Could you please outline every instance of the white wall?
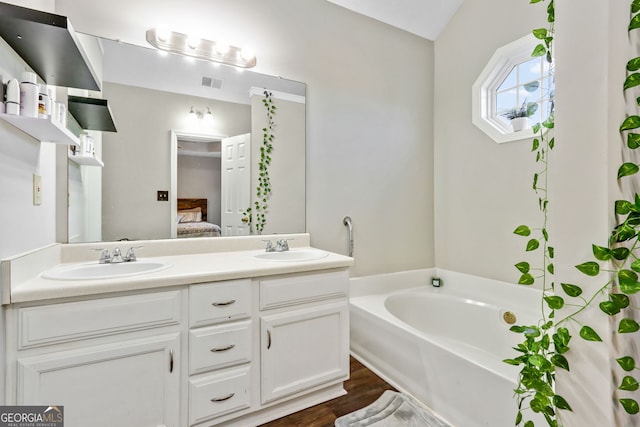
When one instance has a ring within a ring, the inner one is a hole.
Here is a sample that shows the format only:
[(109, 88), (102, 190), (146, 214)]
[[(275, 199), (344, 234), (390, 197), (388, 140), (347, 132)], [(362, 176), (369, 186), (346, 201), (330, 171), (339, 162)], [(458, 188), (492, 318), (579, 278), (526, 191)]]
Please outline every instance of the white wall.
[(436, 265), (442, 268), (496, 279), (512, 283), (518, 280), (517, 270), (512, 266), (523, 259), (525, 241), (511, 233), (521, 223), (536, 226), (540, 223), (537, 207), (537, 197), (531, 189), (535, 163), (534, 155), (530, 153), (531, 140), (498, 144), (471, 123), (471, 87), (497, 48), (507, 44), (529, 33), (531, 29), (543, 26), (546, 21), (545, 6), (536, 7), (525, 1), (499, 0), (465, 1), (435, 43), (435, 194)]
[(112, 1), (56, 0), (56, 12), (69, 16), (76, 30), (143, 45), (145, 30), (162, 23), (180, 32), (199, 31), (202, 37), (213, 39), (224, 37), (236, 45), (252, 45), (258, 56), (258, 71), (307, 82), (307, 159), (306, 166), (307, 214), (306, 229), (312, 234), (312, 245), (346, 254), (347, 239), (342, 217), (350, 215), (354, 222), (356, 263), (352, 274), (361, 275), (433, 266), (433, 47), (433, 43), (356, 14), (323, 0), (268, 0), (259, 2), (248, 0), (182, 1)]

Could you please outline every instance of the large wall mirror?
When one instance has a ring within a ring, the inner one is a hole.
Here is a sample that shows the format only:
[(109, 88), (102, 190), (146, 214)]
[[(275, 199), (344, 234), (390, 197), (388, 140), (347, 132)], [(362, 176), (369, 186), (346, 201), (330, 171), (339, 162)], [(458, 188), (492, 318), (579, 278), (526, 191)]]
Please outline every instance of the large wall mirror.
[[(277, 77), (159, 52), (154, 49), (120, 43), (116, 41), (86, 37), (102, 50), (103, 87), (101, 93), (85, 95), (107, 98), (118, 132), (89, 132), (103, 167), (81, 165), (71, 160), (68, 167), (69, 181), (68, 226), (69, 242), (159, 239), (176, 237), (176, 224), (191, 216), (179, 215), (177, 211), (186, 209), (185, 200), (204, 200), (207, 221), (220, 227), (220, 236), (248, 234), (249, 228), (223, 222), (241, 221), (241, 216), (224, 214), (231, 206), (238, 211), (250, 206), (257, 182), (257, 161), (262, 143), (266, 111), (263, 103), (265, 87), (271, 92), (276, 107), (274, 148), (270, 171), (273, 190), (264, 234), (305, 232), (305, 84)], [(248, 168), (250, 172), (241, 179), (228, 180), (233, 167), (237, 170)], [(237, 166), (237, 156), (247, 156), (249, 160)]]

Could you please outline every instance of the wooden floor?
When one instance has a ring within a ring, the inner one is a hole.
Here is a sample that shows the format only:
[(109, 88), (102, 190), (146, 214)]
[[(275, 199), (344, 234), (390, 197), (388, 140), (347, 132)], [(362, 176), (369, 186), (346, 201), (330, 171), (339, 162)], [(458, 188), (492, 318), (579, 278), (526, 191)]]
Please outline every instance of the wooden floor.
[(350, 379), (343, 384), (348, 394), (277, 420), (262, 425), (262, 427), (332, 427), (336, 418), (347, 414), (369, 405), (380, 397), (385, 390), (396, 390), (355, 359), (350, 358)]

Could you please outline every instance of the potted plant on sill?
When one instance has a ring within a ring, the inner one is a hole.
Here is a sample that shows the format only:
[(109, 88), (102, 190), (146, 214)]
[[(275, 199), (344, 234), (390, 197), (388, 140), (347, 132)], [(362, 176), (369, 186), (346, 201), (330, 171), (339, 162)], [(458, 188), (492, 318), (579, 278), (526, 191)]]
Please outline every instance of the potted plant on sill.
[(512, 127), (513, 131), (516, 132), (521, 131), (529, 127), (529, 119), (537, 110), (538, 104), (534, 102), (529, 102), (525, 99), (520, 107), (515, 107), (501, 114), (504, 118), (505, 117), (510, 120)]

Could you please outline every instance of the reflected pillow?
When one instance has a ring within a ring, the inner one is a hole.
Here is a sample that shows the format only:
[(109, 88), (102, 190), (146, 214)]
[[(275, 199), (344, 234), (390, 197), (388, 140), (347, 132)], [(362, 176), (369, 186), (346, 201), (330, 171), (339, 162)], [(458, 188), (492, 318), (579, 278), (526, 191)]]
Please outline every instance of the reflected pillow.
[(202, 218), (201, 207), (191, 209), (183, 210), (178, 210), (179, 223), (195, 222), (201, 222)]

